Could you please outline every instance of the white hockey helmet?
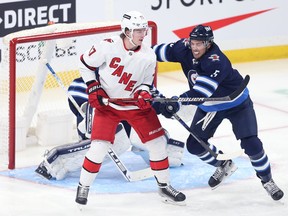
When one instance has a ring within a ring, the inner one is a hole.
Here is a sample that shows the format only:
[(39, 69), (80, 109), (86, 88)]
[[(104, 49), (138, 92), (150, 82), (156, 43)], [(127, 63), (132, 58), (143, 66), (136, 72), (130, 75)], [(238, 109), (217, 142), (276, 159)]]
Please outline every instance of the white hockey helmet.
[(144, 28), (148, 29), (148, 23), (147, 21), (141, 13), (137, 11), (131, 11), (124, 14), (122, 19), (121, 22), (121, 28), (122, 32), (126, 35), (125, 32), (125, 30), (129, 29), (132, 33), (134, 29), (140, 29)]

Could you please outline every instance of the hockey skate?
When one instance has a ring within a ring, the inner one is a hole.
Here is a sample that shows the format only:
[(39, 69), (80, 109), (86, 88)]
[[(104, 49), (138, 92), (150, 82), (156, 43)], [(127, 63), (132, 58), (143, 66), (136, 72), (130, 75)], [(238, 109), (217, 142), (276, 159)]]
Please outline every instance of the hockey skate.
[(186, 205), (185, 201), (186, 197), (183, 193), (175, 189), (170, 185), (163, 183), (158, 183), (159, 189), (159, 195), (163, 198), (163, 202), (178, 205)]
[(232, 160), (225, 160), (227, 161), (223, 161), (223, 163), (218, 167), (217, 168), (213, 175), (210, 178), (208, 182), (209, 186), (213, 189), (216, 189), (224, 180), (230, 176), (236, 171), (238, 167), (236, 166)]
[(45, 165), (43, 161), (37, 168), (35, 171), (36, 173), (40, 175), (40, 176), (45, 178), (49, 180), (53, 177), (52, 176), (50, 173), (48, 173), (47, 167), (46, 169)]
[(83, 185), (79, 184), (77, 190), (77, 192), (75, 202), (81, 205), (86, 205), (88, 200), (87, 198), (88, 196), (89, 191), (89, 187), (81, 186)]
[(267, 182), (263, 182), (261, 181), (263, 186), (266, 191), (267, 191), (268, 195), (272, 197), (272, 199), (276, 201), (281, 199), (284, 195), (284, 192), (277, 186), (273, 180), (272, 178), (271, 180)]

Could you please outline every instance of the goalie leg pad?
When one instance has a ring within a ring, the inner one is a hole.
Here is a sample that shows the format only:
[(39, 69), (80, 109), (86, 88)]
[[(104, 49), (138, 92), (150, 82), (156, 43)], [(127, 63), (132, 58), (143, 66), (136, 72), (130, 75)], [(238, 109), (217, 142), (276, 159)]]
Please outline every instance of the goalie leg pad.
[(184, 142), (183, 142), (176, 140), (170, 138), (167, 143), (167, 147), (166, 147), (169, 160), (169, 163), (170, 167), (178, 167), (182, 165), (183, 165), (182, 162), (184, 151), (184, 146), (185, 146)]
[(90, 140), (86, 140), (76, 143), (68, 144), (56, 147), (48, 151), (44, 155), (44, 159), (35, 171), (37, 173), (48, 179), (55, 178), (56, 180), (60, 180), (64, 179), (69, 172), (72, 172), (80, 169), (85, 155), (91, 144)]
[[(171, 138), (167, 130), (165, 130), (165, 140), (167, 140), (167, 143), (166, 148), (168, 156), (169, 162), (169, 166), (172, 167), (178, 167), (182, 165), (182, 161), (184, 152), (184, 149), (185, 143)], [(130, 134), (130, 138), (132, 145), (133, 146), (131, 150), (136, 154), (141, 156), (145, 162), (149, 163), (149, 156), (148, 152), (147, 145), (142, 143), (136, 132), (132, 129)]]
[(44, 163), (45, 162), (41, 162), (39, 166), (36, 168), (35, 172), (41, 176), (49, 180), (53, 177), (52, 176), (48, 171)]
[[(69, 144), (64, 145), (56, 147), (45, 153), (44, 159), (35, 171), (38, 174), (47, 179), (51, 179), (53, 178), (57, 180), (61, 180), (65, 178), (69, 173), (74, 172), (81, 169), (81, 168), (85, 155), (90, 147), (91, 141), (89, 140), (85, 140), (80, 142)], [(114, 151), (119, 155), (120, 155), (127, 151), (130, 147), (131, 143), (126, 133), (122, 124), (119, 124), (116, 131), (115, 140), (114, 144), (109, 147), (113, 147)], [(105, 156), (104, 162), (110, 161), (109, 157)]]

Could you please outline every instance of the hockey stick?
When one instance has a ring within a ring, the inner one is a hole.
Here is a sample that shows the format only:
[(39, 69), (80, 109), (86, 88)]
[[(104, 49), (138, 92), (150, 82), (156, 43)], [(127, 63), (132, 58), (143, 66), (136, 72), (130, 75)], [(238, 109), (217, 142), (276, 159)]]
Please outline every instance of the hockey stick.
[[(244, 79), (238, 88), (234, 92), (227, 96), (221, 97), (199, 97), (171, 98), (155, 98), (147, 99), (147, 101), (164, 103), (167, 102), (197, 102), (216, 101), (231, 101), (238, 97), (245, 89), (249, 82), (250, 78), (249, 74), (248, 76), (247, 74)], [(131, 103), (136, 102), (139, 100), (136, 98), (110, 98), (103, 102), (108, 104), (110, 102), (115, 102), (115, 103), (119, 102), (126, 103)]]
[(151, 168), (147, 168), (136, 171), (129, 171), (125, 166), (120, 160), (119, 158), (111, 148), (108, 149), (108, 154), (110, 157), (115, 163), (118, 168), (121, 172), (121, 173), (127, 181), (137, 181), (153, 177), (153, 174)]
[[(108, 154), (111, 159), (115, 164), (121, 173), (125, 178), (126, 180), (131, 181), (137, 181), (146, 179), (152, 177), (153, 175), (151, 168), (146, 168), (141, 170), (135, 171), (129, 171), (124, 164), (123, 164), (118, 156), (115, 151), (111, 148), (108, 149)], [(74, 106), (84, 119), (85, 119), (85, 114), (79, 106), (71, 94), (69, 94), (69, 93), (59, 77), (53, 69), (49, 63), (45, 63), (47, 67), (62, 89), (66, 92), (68, 97), (73, 104)]]
[(176, 120), (183, 126), (184, 126), (185, 129), (190, 132), (190, 133), (201, 145), (203, 147), (215, 158), (218, 160), (228, 160), (242, 155), (243, 153), (243, 149), (234, 152), (226, 153), (217, 153), (210, 149), (209, 144), (203, 141), (198, 135), (194, 133), (188, 125), (175, 113), (173, 115)]
[(53, 69), (49, 63), (46, 63), (46, 65), (49, 70), (53, 76), (56, 80), (59, 85), (66, 93), (68, 97), (73, 104), (74, 106), (83, 118), (85, 119), (85, 114), (79, 106), (75, 100), (72, 95), (70, 95), (68, 91), (64, 85), (60, 78)]

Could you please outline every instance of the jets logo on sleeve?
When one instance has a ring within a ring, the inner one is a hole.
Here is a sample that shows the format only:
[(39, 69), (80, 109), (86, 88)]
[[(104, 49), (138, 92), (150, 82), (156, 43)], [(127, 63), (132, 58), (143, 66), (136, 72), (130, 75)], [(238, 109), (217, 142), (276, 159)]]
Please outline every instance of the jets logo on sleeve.
[(188, 76), (188, 80), (192, 86), (194, 86), (196, 82), (196, 78), (198, 77), (198, 74), (196, 70), (191, 69), (190, 71), (189, 69)]
[(213, 54), (209, 57), (207, 58), (210, 59), (213, 61), (220, 61), (220, 57), (216, 54)]

